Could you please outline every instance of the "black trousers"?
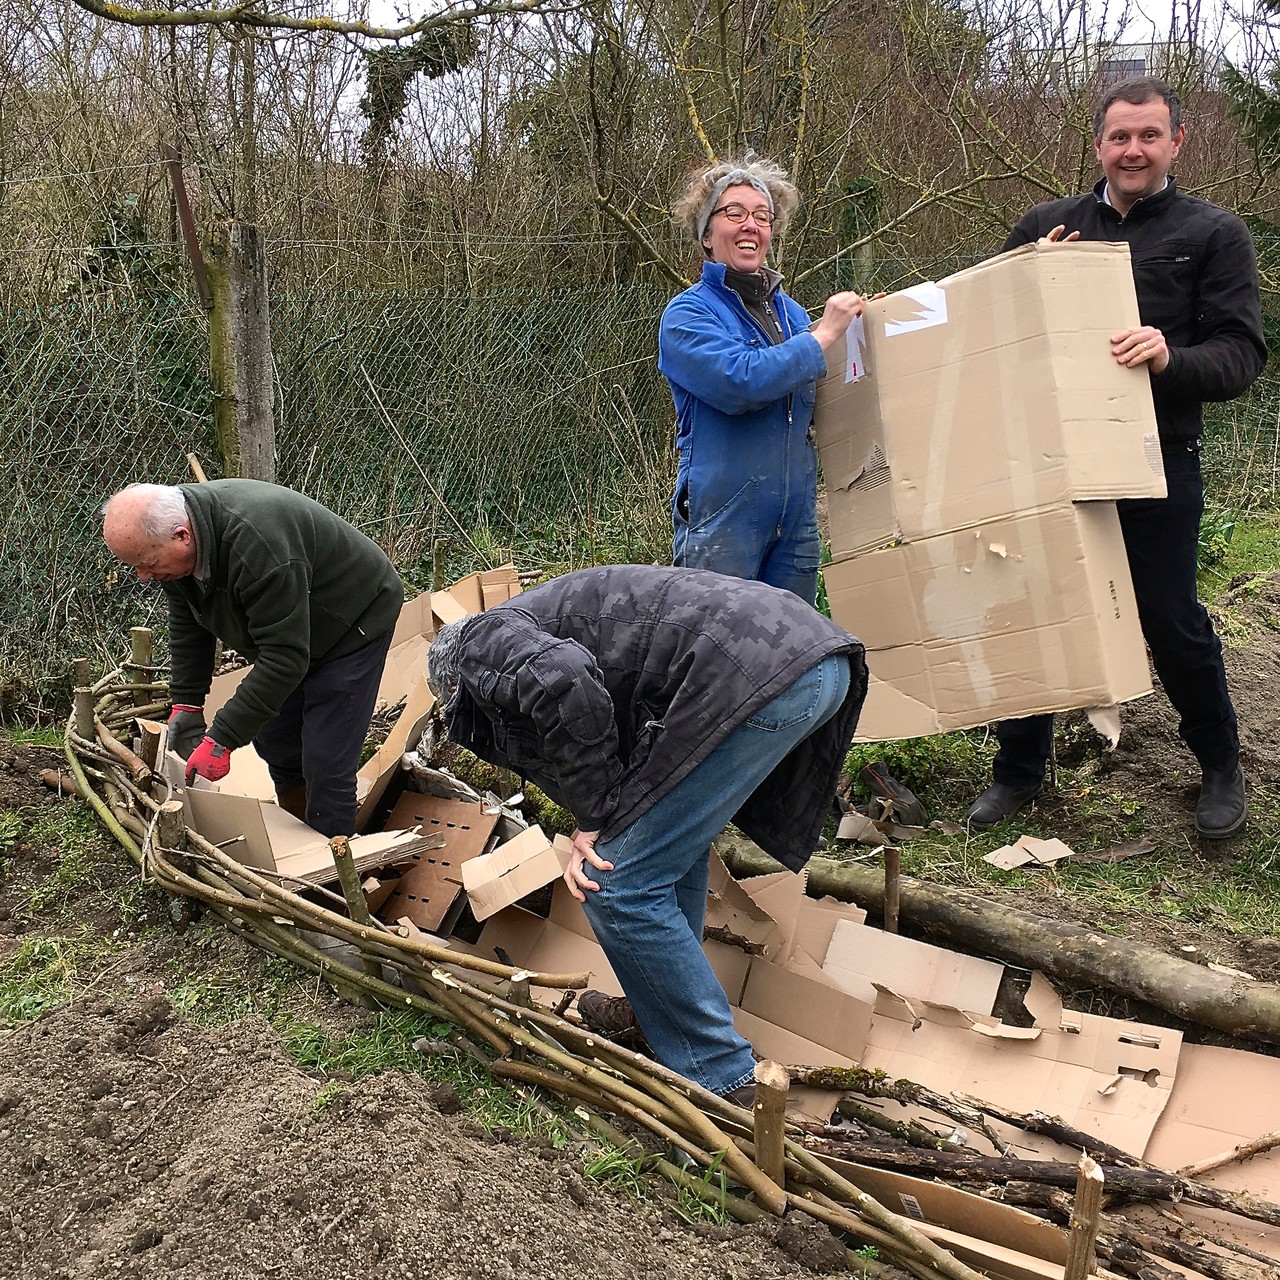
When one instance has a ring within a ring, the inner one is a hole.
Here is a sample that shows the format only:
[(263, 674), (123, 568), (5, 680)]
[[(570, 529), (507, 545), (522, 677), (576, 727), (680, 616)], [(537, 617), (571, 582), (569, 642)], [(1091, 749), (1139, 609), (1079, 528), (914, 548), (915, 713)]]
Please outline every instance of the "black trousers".
[(351, 653), (313, 667), (275, 715), (253, 740), (254, 748), (267, 765), (278, 794), (306, 785), (306, 823), (327, 837), (353, 834), (357, 807), (355, 779), (391, 640), (390, 632)]
[[(1168, 498), (1123, 500), (1117, 503), (1142, 629), (1158, 676), (1180, 719), (1179, 732), (1203, 768), (1230, 766), (1239, 752), (1236, 716), (1229, 695), (1220, 642), (1196, 593), (1198, 535), (1204, 504), (1199, 449), (1167, 447), (1164, 458), (1168, 489)], [(994, 781), (1024, 788), (1042, 780), (1051, 749), (1053, 718), (1051, 714), (1001, 722), (997, 727), (999, 747), (993, 766)]]

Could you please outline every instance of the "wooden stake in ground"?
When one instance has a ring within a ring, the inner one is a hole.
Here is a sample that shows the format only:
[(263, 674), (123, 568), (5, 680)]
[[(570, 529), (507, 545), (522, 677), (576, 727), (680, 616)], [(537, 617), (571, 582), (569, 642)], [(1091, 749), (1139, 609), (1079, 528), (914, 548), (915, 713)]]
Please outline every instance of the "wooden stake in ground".
[(790, 1077), (786, 1067), (774, 1061), (762, 1060), (755, 1065), (755, 1094), (753, 1115), (756, 1164), (766, 1176), (780, 1187), (785, 1186), (785, 1109), (790, 1083)]
[(80, 658), (73, 661), (73, 677), (74, 719), (76, 734), (85, 741), (93, 741), (95, 737), (94, 716), (94, 699), (90, 684), (90, 665), (88, 659)]
[(152, 633), (150, 628), (134, 626), (131, 630), (131, 677), (133, 685), (146, 687), (135, 688), (133, 696), (134, 705), (140, 707), (146, 705), (152, 698), (150, 686), (152, 675), (151, 669), (153, 660)]
[(1066, 1262), (1064, 1268), (1064, 1280), (1083, 1280), (1096, 1272), (1096, 1246), (1104, 1183), (1102, 1168), (1086, 1153), (1081, 1158), (1078, 1169), (1075, 1201), (1071, 1215)]
[[(380, 928), (371, 915), (355, 866), (349, 839), (344, 836), (335, 836), (329, 842), (331, 853), (351, 919), (360, 925), (365, 926), (372, 932)], [(362, 965), (366, 973), (375, 978), (382, 978), (382, 967), (379, 961), (362, 952)]]
[(884, 862), (885, 874), (883, 919), (885, 932), (896, 934), (899, 930), (900, 898), (900, 870), (901, 864), (900, 849), (887, 843), (884, 847)]

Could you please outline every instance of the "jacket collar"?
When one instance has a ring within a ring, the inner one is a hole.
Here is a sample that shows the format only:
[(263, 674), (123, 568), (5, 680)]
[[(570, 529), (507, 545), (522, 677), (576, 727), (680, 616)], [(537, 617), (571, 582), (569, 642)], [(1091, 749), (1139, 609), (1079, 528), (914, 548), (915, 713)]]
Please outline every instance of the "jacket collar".
[(1118, 221), (1125, 221), (1132, 218), (1140, 219), (1153, 216), (1166, 209), (1173, 201), (1177, 193), (1176, 179), (1170, 174), (1165, 187), (1151, 196), (1143, 197), (1136, 201), (1126, 215), (1122, 214), (1104, 199), (1107, 181), (1104, 176), (1093, 188), (1093, 194), (1100, 209), (1110, 211), (1106, 216), (1112, 216)]
[(182, 484), (181, 488), (191, 522), (196, 544), (197, 560), (192, 573), (188, 577), (202, 590), (207, 590), (212, 571), (213, 555), (213, 531), (210, 516), (203, 502), (198, 499), (193, 500), (192, 491), (196, 486)]
[[(731, 288), (726, 282), (726, 265), (715, 261), (707, 261), (703, 263), (701, 277), (703, 282), (712, 284), (723, 289)], [(772, 295), (782, 283), (783, 276), (768, 266), (761, 268), (767, 282), (766, 296)]]

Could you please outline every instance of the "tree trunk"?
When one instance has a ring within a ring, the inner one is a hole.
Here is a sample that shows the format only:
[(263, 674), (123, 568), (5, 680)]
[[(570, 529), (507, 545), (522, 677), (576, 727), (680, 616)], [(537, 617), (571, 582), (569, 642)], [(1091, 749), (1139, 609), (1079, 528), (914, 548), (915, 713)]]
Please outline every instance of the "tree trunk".
[(265, 247), (257, 227), (230, 221), (216, 226), (206, 265), (214, 304), (210, 319), (210, 364), (214, 395), (215, 429), (222, 458), (223, 474), (275, 482), (274, 392)]

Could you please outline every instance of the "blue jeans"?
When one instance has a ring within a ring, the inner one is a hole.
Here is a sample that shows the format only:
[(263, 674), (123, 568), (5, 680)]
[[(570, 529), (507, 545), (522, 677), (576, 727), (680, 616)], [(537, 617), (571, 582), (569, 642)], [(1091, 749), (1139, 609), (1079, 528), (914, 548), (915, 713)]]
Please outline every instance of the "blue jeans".
[(773, 512), (773, 504), (757, 497), (758, 482), (751, 481), (725, 506), (696, 525), (689, 524), (686, 493), (677, 493), (673, 508), (673, 564), (680, 567), (704, 569), (739, 578), (760, 581), (791, 592), (813, 606), (816, 600), (821, 547), (813, 488), (803, 499), (782, 505), (781, 512)]
[(592, 872), (601, 889), (586, 892), (586, 912), (598, 940), (634, 1010), (636, 1020), (659, 1062), (718, 1094), (752, 1080), (755, 1065), (750, 1044), (734, 1029), (728, 1000), (702, 949), (709, 873), (709, 845), (776, 765), (839, 710), (848, 692), (851, 671), (846, 655), (832, 655), (800, 677), (735, 730), (693, 771), (640, 818), (596, 850), (615, 870)]

